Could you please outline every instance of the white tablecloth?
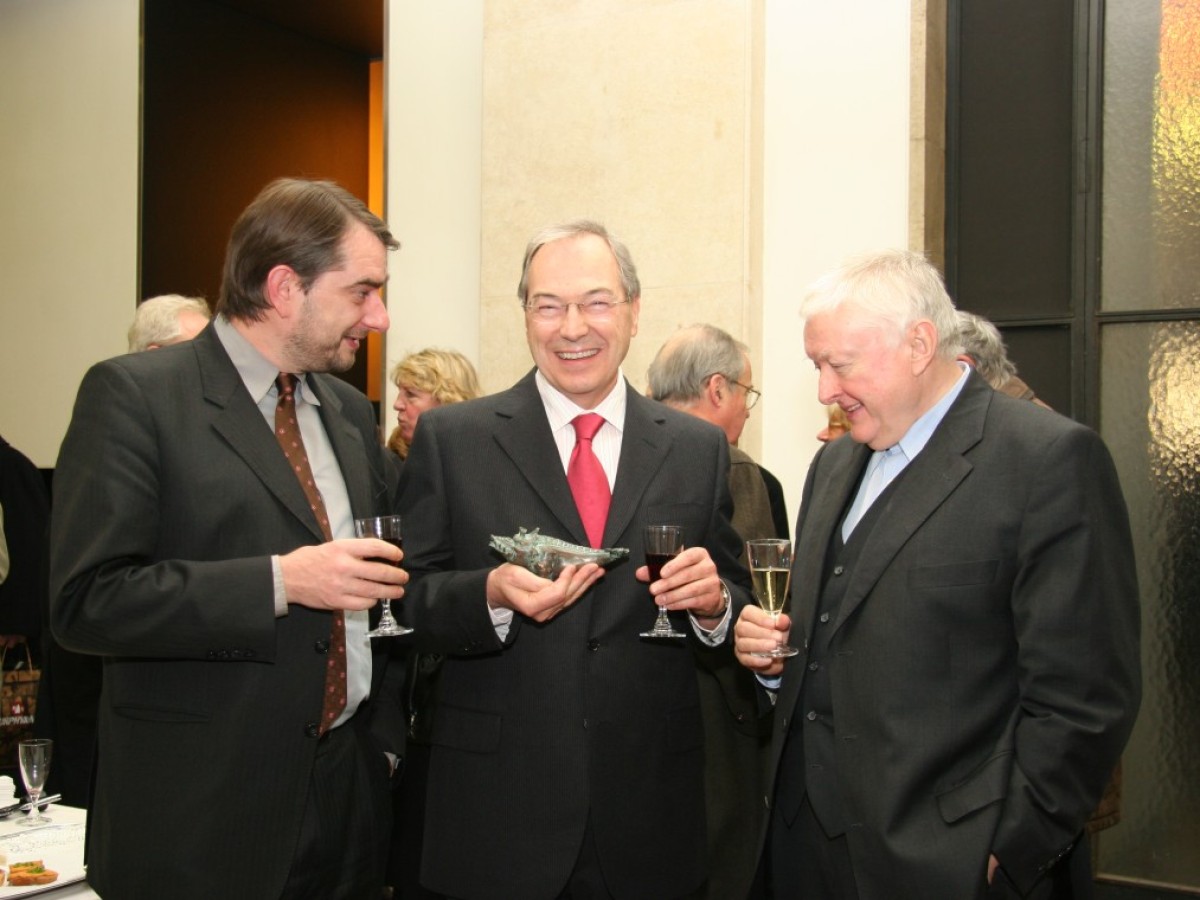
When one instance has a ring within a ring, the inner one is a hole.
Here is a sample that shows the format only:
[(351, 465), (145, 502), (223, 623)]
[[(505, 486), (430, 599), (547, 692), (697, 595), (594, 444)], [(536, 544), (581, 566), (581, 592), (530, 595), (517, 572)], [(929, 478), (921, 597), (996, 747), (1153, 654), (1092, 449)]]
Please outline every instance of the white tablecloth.
[[(83, 880), (69, 884), (51, 885), (39, 889), (29, 888), (13, 888), (6, 885), (0, 888), (0, 900), (11, 896), (15, 900), (21, 897), (31, 895), (48, 900), (75, 900), (100, 897)], [(52, 819), (52, 826), (81, 826), (86, 823), (86, 810), (52, 804), (44, 813)], [(16, 840), (26, 837), (35, 838), (39, 829), (22, 828), (17, 823), (24, 812), (0, 821), (0, 848), (4, 848), (5, 839)], [(49, 850), (42, 854), (47, 867), (61, 871), (55, 863), (54, 851)], [(82, 859), (82, 828), (71, 830), (79, 832), (77, 853), (71, 853), (73, 859)], [(9, 853), (9, 863), (19, 860)], [(73, 873), (63, 872), (64, 875), (79, 874), (77, 869)]]

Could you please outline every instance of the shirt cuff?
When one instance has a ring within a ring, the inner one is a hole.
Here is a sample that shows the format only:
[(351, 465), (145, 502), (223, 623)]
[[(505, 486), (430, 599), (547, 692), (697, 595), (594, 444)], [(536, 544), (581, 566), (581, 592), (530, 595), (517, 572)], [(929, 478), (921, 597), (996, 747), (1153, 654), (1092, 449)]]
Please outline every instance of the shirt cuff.
[(273, 555), (271, 559), (274, 591), (274, 609), (276, 618), (288, 616), (288, 604), (283, 577), (278, 555)]
[(488, 608), (489, 615), (497, 636), (502, 642), (506, 639), (509, 630), (513, 619), (513, 610), (504, 607), (494, 608), (489, 605)]
[(689, 617), (694, 631), (701, 642), (709, 646), (718, 646), (724, 643), (728, 632), (731, 619), (731, 596), (727, 587), (722, 580), (721, 589), (725, 606), (723, 614), (718, 624), (711, 629), (706, 629), (700, 625), (696, 616), (689, 610)]
[[(772, 676), (765, 676), (758, 673), (754, 673), (756, 678), (762, 686), (765, 689), (773, 694), (779, 690), (782, 682), (782, 675)], [(772, 703), (774, 698), (772, 695)]]

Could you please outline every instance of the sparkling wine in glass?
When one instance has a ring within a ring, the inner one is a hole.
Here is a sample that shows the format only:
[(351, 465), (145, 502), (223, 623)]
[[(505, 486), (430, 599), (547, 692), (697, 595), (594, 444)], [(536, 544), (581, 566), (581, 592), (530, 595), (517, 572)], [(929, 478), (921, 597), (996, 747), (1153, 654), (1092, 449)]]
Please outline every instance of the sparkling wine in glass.
[[(363, 518), (354, 520), (356, 537), (380, 539), (402, 549), (401, 517), (396, 515)], [(399, 636), (411, 633), (413, 629), (400, 625), (393, 616), (390, 607), (390, 600), (382, 599), (382, 613), (376, 628), (367, 633), (370, 638)], [(393, 564), (391, 560), (377, 558), (375, 561)]]
[(30, 804), (28, 815), (16, 824), (24, 826), (38, 826), (51, 822), (50, 818), (42, 814), (38, 806), (38, 801), (42, 793), (47, 778), (51, 760), (53, 742), (48, 739), (34, 739), (19, 742), (19, 766)]
[[(787, 540), (772, 539), (746, 541), (747, 563), (750, 569), (753, 592), (760, 607), (769, 614), (773, 622), (777, 620), (784, 607), (787, 598), (791, 569), (791, 542)], [(776, 658), (793, 656), (799, 652), (795, 647), (780, 644), (774, 650), (753, 653), (757, 656)]]
[[(683, 529), (681, 525), (646, 525), (643, 531), (644, 552), (651, 582), (661, 579), (661, 569), (671, 559), (683, 551)], [(640, 637), (657, 639), (661, 638), (672, 639), (687, 638), (686, 634), (675, 630), (664, 606), (658, 606), (657, 617), (653, 627), (648, 631), (640, 633)]]

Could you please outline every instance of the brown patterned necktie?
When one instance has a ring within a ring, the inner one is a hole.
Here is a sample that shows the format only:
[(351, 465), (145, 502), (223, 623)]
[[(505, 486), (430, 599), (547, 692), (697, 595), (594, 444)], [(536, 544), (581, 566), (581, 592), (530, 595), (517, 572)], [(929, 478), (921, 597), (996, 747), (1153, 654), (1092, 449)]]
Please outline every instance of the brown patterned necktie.
[[(332, 540), (330, 524), (323, 500), (314, 479), (297, 420), (294, 394), (297, 376), (282, 372), (277, 379), (278, 399), (275, 415), (275, 433), (281, 447), (300, 483), (325, 539)], [(334, 611), (332, 620), (331, 641), (326, 673), (320, 733), (324, 735), (345, 708), (347, 700), (347, 665), (344, 614), (340, 611)]]

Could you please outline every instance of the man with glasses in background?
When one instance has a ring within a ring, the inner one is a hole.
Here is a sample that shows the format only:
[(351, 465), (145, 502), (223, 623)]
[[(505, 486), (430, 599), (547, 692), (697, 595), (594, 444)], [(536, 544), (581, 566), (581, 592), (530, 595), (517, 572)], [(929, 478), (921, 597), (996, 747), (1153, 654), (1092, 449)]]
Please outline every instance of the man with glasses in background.
[[(511, 389), (489, 397), (424, 412), (402, 475), (400, 512), (415, 524), (406, 537), (406, 563), (412, 576), (401, 613), (414, 627), (417, 648), (446, 654), (433, 730), (422, 883), (452, 898), (677, 898), (698, 896), (705, 878), (704, 737), (695, 671), (696, 656), (721, 651), (731, 614), (747, 602), (746, 575), (737, 562), (739, 541), (729, 522), (728, 444), (721, 432), (639, 395), (619, 371), (639, 322), (641, 288), (628, 250), (599, 224), (582, 221), (543, 230), (527, 246), (519, 290), (535, 369)], [(514, 535), (521, 527), (583, 546), (629, 548), (630, 556), (603, 569), (594, 563), (567, 567), (552, 580), (500, 560), (488, 544), (493, 535)], [(663, 566), (661, 579), (650, 585), (642, 545), (643, 525), (682, 524), (686, 549)], [(641, 639), (655, 619), (655, 602), (674, 612), (684, 640)]]
[[(706, 780), (710, 877), (705, 896), (714, 900), (762, 896), (751, 890), (758, 862), (758, 834), (767, 814), (762, 800), (770, 720), (759, 715), (757, 680), (729, 654), (698, 670), (706, 733)], [(748, 348), (725, 331), (710, 324), (695, 324), (679, 330), (663, 344), (648, 369), (648, 393), (653, 399), (719, 427), (730, 444), (731, 463), (729, 485), (734, 506), (732, 523), (741, 540), (788, 537), (787, 529), (777, 532), (768, 490), (759, 466), (737, 445), (750, 413), (762, 394), (754, 388)]]

